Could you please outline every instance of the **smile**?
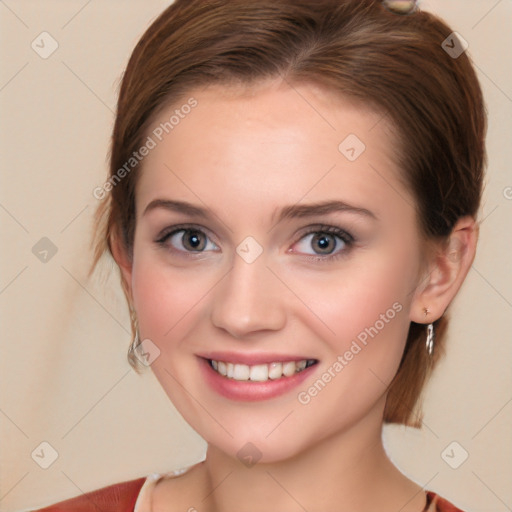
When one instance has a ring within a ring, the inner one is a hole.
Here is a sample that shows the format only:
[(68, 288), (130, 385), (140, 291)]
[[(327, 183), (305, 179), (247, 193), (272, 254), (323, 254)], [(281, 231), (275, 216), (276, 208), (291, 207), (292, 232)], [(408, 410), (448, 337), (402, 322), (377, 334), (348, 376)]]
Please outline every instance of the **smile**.
[(283, 377), (290, 377), (317, 363), (315, 359), (304, 359), (296, 361), (276, 362), (265, 364), (248, 365), (208, 359), (209, 364), (214, 371), (226, 378), (238, 381), (244, 381), (263, 382), (280, 379)]

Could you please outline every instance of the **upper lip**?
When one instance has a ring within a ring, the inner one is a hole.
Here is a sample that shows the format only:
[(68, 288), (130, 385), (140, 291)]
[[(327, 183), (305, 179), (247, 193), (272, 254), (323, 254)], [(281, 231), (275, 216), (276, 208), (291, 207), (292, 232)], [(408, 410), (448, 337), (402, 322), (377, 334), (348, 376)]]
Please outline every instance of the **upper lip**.
[(244, 353), (232, 352), (216, 351), (214, 352), (210, 352), (198, 354), (199, 357), (210, 360), (221, 361), (236, 364), (244, 364), (249, 366), (261, 364), (269, 364), (273, 362), (285, 362), (307, 360), (311, 360), (315, 358), (299, 355), (282, 354), (272, 353)]

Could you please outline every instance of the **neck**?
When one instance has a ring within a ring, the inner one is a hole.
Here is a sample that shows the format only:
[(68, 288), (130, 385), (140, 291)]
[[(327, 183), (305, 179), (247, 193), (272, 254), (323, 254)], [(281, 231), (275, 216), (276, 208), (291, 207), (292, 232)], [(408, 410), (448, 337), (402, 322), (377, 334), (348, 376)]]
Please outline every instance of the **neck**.
[(350, 429), (320, 441), (307, 449), (287, 459), (272, 463), (260, 463), (247, 467), (236, 458), (231, 457), (213, 446), (209, 446), (204, 464), (204, 485), (209, 489), (207, 498), (203, 501), (205, 512), (222, 512), (236, 510), (240, 512), (266, 512), (270, 508), (284, 512), (326, 510), (375, 511), (400, 510), (404, 512), (422, 512), (426, 500), (418, 486), (404, 477), (388, 459), (382, 444), (382, 411), (377, 410), (375, 414), (368, 415)]

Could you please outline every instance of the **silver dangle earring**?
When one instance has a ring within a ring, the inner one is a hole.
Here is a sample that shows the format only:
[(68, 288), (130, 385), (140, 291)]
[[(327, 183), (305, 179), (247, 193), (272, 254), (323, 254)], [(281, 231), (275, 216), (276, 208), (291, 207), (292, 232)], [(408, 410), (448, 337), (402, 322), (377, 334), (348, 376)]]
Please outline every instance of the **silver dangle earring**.
[(135, 355), (135, 351), (138, 346), (140, 343), (139, 333), (138, 328), (138, 324), (137, 317), (135, 312), (136, 311), (131, 308), (130, 309), (130, 313), (133, 325), (135, 326), (135, 335), (133, 339), (129, 348), (129, 352), (134, 355)]
[(134, 350), (135, 350), (138, 345), (139, 345), (140, 341), (138, 328), (137, 327), (135, 334), (135, 336), (132, 342), (132, 346)]
[(426, 348), (429, 355), (430, 356), (432, 356), (434, 348), (434, 330), (433, 323), (431, 323), (427, 325), (427, 329)]
[[(432, 356), (434, 349), (435, 336), (433, 323), (429, 323), (427, 326), (426, 347), (427, 353), (431, 356)], [(428, 308), (424, 308), (425, 316), (428, 316), (429, 312)]]
[(137, 348), (140, 343), (138, 329), (136, 329), (134, 338), (132, 340), (129, 346), (129, 356), (132, 357), (137, 356), (136, 351)]

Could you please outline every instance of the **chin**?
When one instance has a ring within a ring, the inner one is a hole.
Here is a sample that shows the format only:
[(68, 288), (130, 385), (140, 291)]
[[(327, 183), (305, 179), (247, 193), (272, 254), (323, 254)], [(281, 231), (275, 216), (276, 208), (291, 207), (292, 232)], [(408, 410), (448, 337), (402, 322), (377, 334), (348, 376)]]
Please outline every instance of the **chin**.
[(276, 436), (274, 440), (265, 439), (265, 435), (253, 436), (255, 437), (243, 436), (237, 437), (228, 441), (224, 439), (220, 442), (216, 439), (206, 439), (208, 446), (208, 451), (219, 451), (249, 467), (255, 464), (274, 464), (287, 461), (301, 454), (308, 443), (288, 438), (284, 440), (284, 436)]

